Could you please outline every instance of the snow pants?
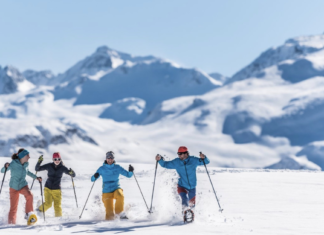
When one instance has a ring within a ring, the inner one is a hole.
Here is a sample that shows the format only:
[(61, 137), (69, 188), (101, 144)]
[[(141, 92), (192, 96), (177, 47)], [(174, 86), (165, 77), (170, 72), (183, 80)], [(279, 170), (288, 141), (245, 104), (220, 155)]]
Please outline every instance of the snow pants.
[[(113, 220), (115, 215), (116, 214), (114, 213), (119, 214), (124, 210), (124, 196), (123, 191), (122, 189), (118, 189), (111, 193), (103, 193), (102, 196), (102, 200), (106, 209), (106, 214), (105, 219), (108, 220)], [(115, 205), (114, 207), (114, 200), (116, 200)]]
[[(61, 217), (62, 215), (62, 211), (61, 202), (62, 200), (61, 191), (60, 189), (56, 190), (52, 190), (46, 187), (45, 186), (44, 193), (45, 198), (44, 207), (44, 211), (46, 211), (50, 208), (51, 208), (54, 201), (54, 205), (55, 217)], [(38, 208), (42, 213), (43, 209), (43, 204)]]
[(8, 217), (8, 223), (11, 224), (16, 224), (16, 217), (19, 199), (19, 194), (22, 194), (25, 198), (26, 200), (25, 213), (29, 213), (29, 212), (33, 211), (33, 195), (29, 189), (28, 186), (26, 186), (19, 190), (16, 190), (12, 188), (10, 188), (10, 209)]
[(190, 190), (182, 187), (178, 185), (177, 189), (178, 193), (180, 196), (182, 200), (182, 207), (184, 208), (190, 206), (188, 207), (193, 208), (195, 206), (196, 192), (196, 188)]

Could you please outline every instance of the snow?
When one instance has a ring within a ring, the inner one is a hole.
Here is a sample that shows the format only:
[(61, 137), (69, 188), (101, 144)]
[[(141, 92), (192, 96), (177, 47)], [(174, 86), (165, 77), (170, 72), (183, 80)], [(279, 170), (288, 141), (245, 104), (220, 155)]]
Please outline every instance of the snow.
[[(38, 215), (38, 223), (33, 227), (26, 227), (23, 210), (24, 200), (21, 196), (18, 210), (17, 225), (7, 225), (7, 215), (9, 208), (9, 179), (10, 173), (6, 175), (3, 191), (0, 197), (1, 212), (0, 219), (0, 229), (3, 234), (33, 234), (38, 233), (55, 234), (59, 231), (69, 234), (104, 232), (138, 234), (163, 234), (167, 233), (178, 234), (273, 234), (321, 234), (323, 229), (322, 221), (324, 206), (321, 192), (324, 185), (322, 178), (323, 172), (315, 171), (272, 170), (216, 168), (208, 166), (211, 178), (224, 213), (219, 213), (217, 203), (204, 167), (199, 167), (197, 171), (198, 180), (195, 219), (195, 223), (186, 225), (182, 224), (180, 201), (175, 189), (177, 176), (174, 170), (168, 170), (158, 167), (155, 191), (153, 203), (155, 213), (148, 215), (146, 207), (134, 178), (121, 177), (120, 182), (125, 194), (125, 210), (129, 217), (129, 221), (104, 221), (104, 209), (101, 199), (101, 178), (96, 182), (81, 220), (78, 218), (83, 207), (92, 185), (90, 177), (104, 161), (96, 161), (92, 159), (86, 160), (64, 160), (65, 165), (74, 169), (78, 175), (74, 178), (79, 208), (76, 205), (71, 180), (66, 174), (62, 179), (62, 202), (63, 218), (55, 218), (53, 208), (49, 209), (46, 213), (46, 222), (43, 221), (42, 213)], [(149, 164), (131, 163), (135, 168), (135, 173), (147, 203), (150, 207), (155, 166), (153, 155)], [(40, 198), (40, 186), (36, 182), (32, 190), (34, 195), (34, 207)], [(32, 154), (30, 165), (35, 165), (37, 156)], [(9, 159), (0, 157), (0, 165), (4, 164)], [(46, 172), (41, 172), (39, 175), (46, 181)], [(50, 161), (50, 157), (46, 155), (44, 163)], [(128, 168), (129, 163), (122, 163), (123, 168)], [(27, 177), (30, 186), (32, 179)]]
[(192, 154), (204, 150), (212, 160), (212, 167), (262, 168), (271, 166), (296, 169), (323, 169), (323, 144), (314, 148), (314, 144), (324, 140), (324, 126), (322, 121), (324, 116), (324, 63), (323, 34), (290, 39), (280, 46), (264, 52), (253, 62), (230, 79), (218, 74), (210, 75), (198, 69), (184, 68), (168, 60), (150, 56), (135, 56), (114, 50), (105, 46), (100, 47), (92, 54), (74, 65), (64, 73), (55, 76), (48, 71), (30, 71), (22, 74), (12, 66), (1, 68), (0, 75), (0, 156), (9, 156), (20, 147), (25, 147), (35, 154), (41, 151), (48, 154), (58, 150), (66, 155), (69, 160), (77, 157), (84, 161), (90, 156), (96, 160), (110, 148), (120, 155), (121, 162), (131, 162), (135, 154), (140, 154), (139, 163), (149, 163), (151, 156), (159, 152), (169, 156), (174, 154), (180, 145), (186, 145)]

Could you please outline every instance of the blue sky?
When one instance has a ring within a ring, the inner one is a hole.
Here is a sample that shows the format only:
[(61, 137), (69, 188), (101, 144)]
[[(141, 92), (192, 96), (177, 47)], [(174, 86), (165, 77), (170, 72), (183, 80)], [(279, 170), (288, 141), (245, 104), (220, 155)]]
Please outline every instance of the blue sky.
[(92, 1), (76, 0), (57, 0), (53, 1), (37, 0), (0, 0), (0, 66), (13, 65), (21, 70), (30, 69), (40, 70), (49, 69), (56, 73), (63, 72), (78, 61), (91, 54), (101, 45), (106, 45), (117, 50), (137, 55), (152, 55), (169, 59), (187, 67), (195, 67), (207, 72), (219, 72), (225, 75), (230, 76), (251, 62), (262, 52), (270, 47), (280, 45), (289, 38), (302, 35), (319, 34), (324, 33), (324, 1), (320, 0), (280, 0), (229, 0), (225, 1), (211, 0), (153, 0), (121, 0), (117, 1), (101, 0)]

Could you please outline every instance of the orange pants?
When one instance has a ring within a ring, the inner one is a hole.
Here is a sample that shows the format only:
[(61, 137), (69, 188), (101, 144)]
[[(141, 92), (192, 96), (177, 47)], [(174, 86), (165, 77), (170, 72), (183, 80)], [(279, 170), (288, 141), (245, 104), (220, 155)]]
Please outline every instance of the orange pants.
[(16, 190), (12, 188), (10, 188), (10, 209), (8, 217), (8, 223), (11, 224), (15, 224), (16, 222), (16, 217), (19, 199), (19, 194), (23, 194), (26, 199), (26, 203), (25, 212), (28, 213), (32, 211), (33, 211), (33, 195), (29, 189), (28, 186), (26, 186), (19, 190)]

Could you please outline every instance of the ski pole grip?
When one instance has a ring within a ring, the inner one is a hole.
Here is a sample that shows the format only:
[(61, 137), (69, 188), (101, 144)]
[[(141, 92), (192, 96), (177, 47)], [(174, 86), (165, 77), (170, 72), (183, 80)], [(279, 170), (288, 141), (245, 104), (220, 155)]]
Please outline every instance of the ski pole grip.
[[(205, 166), (205, 161), (204, 163), (205, 158), (202, 159), (202, 160)], [(201, 150), (199, 153), (200, 154), (202, 154)]]

